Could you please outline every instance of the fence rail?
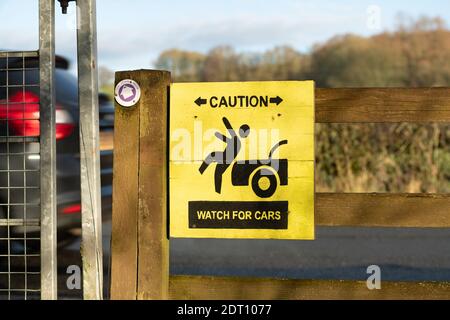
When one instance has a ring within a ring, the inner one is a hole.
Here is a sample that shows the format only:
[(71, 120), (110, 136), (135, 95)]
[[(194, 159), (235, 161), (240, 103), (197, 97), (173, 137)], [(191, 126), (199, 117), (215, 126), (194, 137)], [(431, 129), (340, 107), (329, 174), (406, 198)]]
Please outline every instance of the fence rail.
[(316, 224), (322, 226), (342, 226), (365, 227), (416, 227), (439, 228), (450, 228), (450, 194), (393, 193), (316, 193), (315, 206), (315, 214)]
[(338, 299), (417, 299), (423, 300), (430, 299), (442, 300), (450, 298), (450, 282), (428, 282), (382, 281), (381, 290), (369, 290), (366, 285), (366, 281), (344, 280), (290, 280), (259, 278), (188, 276), (170, 276), (170, 291), (169, 295), (171, 299), (218, 300), (240, 300), (244, 299), (259, 300), (281, 299), (279, 300)]
[(450, 88), (446, 87), (432, 87), (428, 88), (318, 88), (315, 90), (316, 116), (316, 122), (321, 123), (372, 123), (379, 122), (383, 123), (400, 122), (414, 122), (418, 123), (441, 122), (450, 122)]

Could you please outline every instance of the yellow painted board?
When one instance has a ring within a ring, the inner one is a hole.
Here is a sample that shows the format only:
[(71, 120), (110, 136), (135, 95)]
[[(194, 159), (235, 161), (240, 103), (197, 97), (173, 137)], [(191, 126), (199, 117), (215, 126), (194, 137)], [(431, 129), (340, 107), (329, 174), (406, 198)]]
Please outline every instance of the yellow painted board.
[(258, 82), (177, 83), (170, 86), (170, 147), (169, 151), (170, 217), (170, 237), (207, 238), (306, 239), (314, 239), (314, 81), (264, 81)]

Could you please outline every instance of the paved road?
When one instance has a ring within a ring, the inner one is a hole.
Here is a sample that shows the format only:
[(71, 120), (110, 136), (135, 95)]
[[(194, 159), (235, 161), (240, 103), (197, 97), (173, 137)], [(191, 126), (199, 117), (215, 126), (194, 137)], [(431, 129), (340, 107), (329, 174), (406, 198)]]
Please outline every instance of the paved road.
[(382, 278), (386, 280), (417, 280), (421, 279), (436, 280), (450, 280), (450, 230), (443, 229), (431, 231), (416, 229), (407, 230), (403, 229), (333, 228), (317, 228), (316, 241), (288, 241), (248, 240), (214, 240), (180, 239), (171, 241), (171, 272), (175, 274), (200, 274), (223, 275), (260, 276), (292, 278), (355, 279), (367, 279), (366, 268), (373, 263), (379, 265), (382, 270)]

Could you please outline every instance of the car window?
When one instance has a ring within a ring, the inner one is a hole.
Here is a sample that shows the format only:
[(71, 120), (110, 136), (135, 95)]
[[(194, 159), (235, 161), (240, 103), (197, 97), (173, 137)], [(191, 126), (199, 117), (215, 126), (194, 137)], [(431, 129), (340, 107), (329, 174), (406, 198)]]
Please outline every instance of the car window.
[[(11, 96), (18, 90), (23, 90), (23, 87), (13, 87), (16, 86), (21, 86), (25, 83), (25, 90), (38, 94), (39, 90), (38, 84), (39, 82), (39, 73), (37, 69), (30, 70), (8, 71), (8, 79), (5, 71), (0, 71), (0, 99), (6, 99), (7, 93)], [(56, 69), (55, 71), (56, 99), (58, 103), (69, 105), (74, 105), (78, 102), (77, 81), (76, 77), (66, 70)], [(6, 89), (6, 84), (11, 87)]]

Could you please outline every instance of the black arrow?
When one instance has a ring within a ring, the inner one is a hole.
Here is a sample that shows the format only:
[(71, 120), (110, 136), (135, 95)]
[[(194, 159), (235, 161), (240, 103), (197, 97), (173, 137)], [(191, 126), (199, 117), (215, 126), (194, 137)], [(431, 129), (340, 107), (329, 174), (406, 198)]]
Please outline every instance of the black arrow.
[(198, 106), (202, 106), (202, 105), (207, 103), (207, 99), (203, 99), (200, 97), (196, 99), (195, 102)]
[(276, 103), (276, 105), (278, 105), (284, 100), (281, 97), (277, 96), (273, 98), (270, 98), (270, 103)]

